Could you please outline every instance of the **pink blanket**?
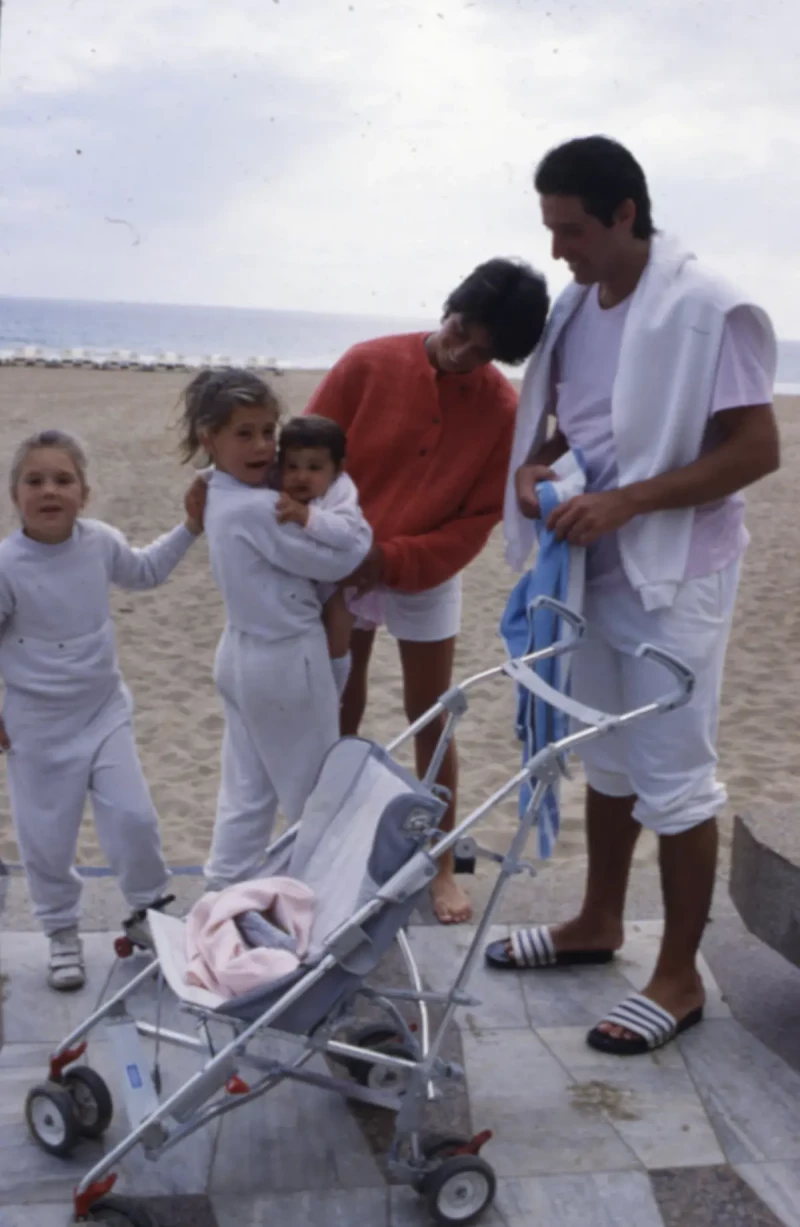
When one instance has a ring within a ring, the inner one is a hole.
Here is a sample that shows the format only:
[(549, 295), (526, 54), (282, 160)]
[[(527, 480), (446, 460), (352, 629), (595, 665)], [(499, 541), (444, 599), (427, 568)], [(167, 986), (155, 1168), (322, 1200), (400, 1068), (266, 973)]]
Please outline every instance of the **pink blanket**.
[[(230, 886), (220, 892), (208, 892), (200, 898), (190, 911), (186, 924), (187, 982), (227, 997), (237, 996), (266, 985), (294, 971), (307, 952), (315, 900), (314, 892), (303, 883), (284, 877), (270, 877)], [(250, 946), (244, 941), (235, 922), (236, 917), (247, 911), (263, 912), (270, 921), (292, 935), (296, 941), (296, 953), (283, 949)]]

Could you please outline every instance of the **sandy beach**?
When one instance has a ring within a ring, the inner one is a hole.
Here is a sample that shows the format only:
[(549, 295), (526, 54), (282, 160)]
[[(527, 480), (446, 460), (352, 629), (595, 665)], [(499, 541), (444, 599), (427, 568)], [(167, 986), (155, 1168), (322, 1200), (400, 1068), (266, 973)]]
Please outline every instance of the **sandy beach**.
[[(205, 541), (200, 542), (165, 587), (150, 593), (114, 593), (113, 604), (123, 673), (136, 701), (136, 727), (143, 764), (160, 814), (166, 855), (173, 865), (198, 865), (205, 857), (213, 824), (222, 720), (211, 674), (214, 650), (224, 621), (221, 601), (210, 577)], [(800, 521), (791, 508), (795, 500), (794, 473), (800, 469), (800, 398), (782, 398), (778, 404), (783, 443), (783, 468), (749, 494), (749, 525), (753, 539), (746, 562), (724, 688), (720, 745), (722, 777), (729, 787), (730, 802), (723, 827), (727, 844), (732, 812), (764, 805), (793, 804), (800, 775), (800, 749), (791, 704), (800, 684), (800, 605), (796, 598), (796, 561), (800, 553)], [(175, 426), (177, 395), (189, 376), (185, 374), (6, 368), (0, 370), (3, 409), (0, 443), (6, 462), (19, 439), (34, 429), (57, 426), (79, 434), (91, 456), (92, 514), (123, 529), (133, 544), (145, 544), (180, 519), (182, 493), (192, 474), (178, 462)], [(476, 692), (461, 737), (461, 813), (481, 801), (516, 769), (520, 757), (512, 727), (513, 698), (509, 683), (495, 683)], [(503, 660), (496, 628), (513, 578), (503, 560), (499, 531), (466, 574), (464, 628), (459, 645), (457, 673), (464, 676)], [(404, 727), (399, 668), (393, 641), (382, 635), (376, 648), (366, 734), (384, 742)], [(574, 859), (583, 855), (581, 783), (577, 770), (564, 792), (563, 831), (557, 858)], [(287, 414), (300, 413), (321, 375), (296, 371), (274, 379)], [(3, 771), (0, 775), (0, 859), (17, 861)], [(515, 805), (509, 802), (486, 823), (489, 843), (503, 847), (515, 821)], [(86, 821), (78, 857), (83, 864), (104, 863), (91, 822)], [(15, 524), (3, 476), (0, 528), (4, 536)], [(641, 840), (638, 861), (652, 861), (656, 850), (653, 839)]]

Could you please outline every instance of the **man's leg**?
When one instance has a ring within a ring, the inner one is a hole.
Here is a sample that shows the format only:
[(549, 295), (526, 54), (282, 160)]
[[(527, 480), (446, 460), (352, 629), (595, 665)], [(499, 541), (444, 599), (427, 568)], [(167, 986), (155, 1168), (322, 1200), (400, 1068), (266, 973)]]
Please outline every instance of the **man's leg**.
[[(432, 706), (451, 685), (456, 638), (427, 642), (398, 640), (403, 676), (405, 709), (409, 722), (413, 722)], [(472, 907), (468, 897), (455, 879), (453, 855), (448, 853), (441, 859), (438, 875), (430, 888), (434, 912), (442, 924), (464, 923), (472, 917)], [(451, 801), (441, 823), (441, 829), (448, 833), (455, 825), (457, 801), (457, 756), (455, 743), (452, 739), (448, 746), (436, 781), (451, 792)], [(442, 717), (430, 723), (415, 739), (416, 770), (419, 777), (423, 776), (432, 758), (446, 719)]]
[(552, 927), (551, 934), (556, 951), (605, 949), (618, 951), (624, 939), (623, 920), (627, 887), (634, 850), (641, 828), (632, 815), (635, 796), (606, 796), (588, 785), (586, 796), (587, 877), (583, 903), (577, 916), (564, 924)]
[[(631, 780), (638, 794), (634, 812), (639, 822), (657, 832), (665, 919), (662, 947), (652, 976), (642, 992), (680, 1021), (704, 1003), (704, 990), (695, 962), (710, 911), (717, 863), (718, 833), (716, 816), (726, 796), (715, 775), (719, 696), (738, 576), (737, 563), (718, 574), (686, 583), (672, 609), (653, 621), (650, 639), (682, 659), (695, 673), (695, 688), (690, 702), (678, 710), (630, 726), (628, 739)], [(628, 656), (623, 664), (625, 707), (634, 708), (669, 689), (669, 679), (658, 667)], [(601, 1029), (619, 1038), (631, 1038), (623, 1028), (602, 1024)]]
[(358, 733), (366, 708), (368, 671), (375, 638), (375, 630), (354, 629), (350, 641), (351, 663), (349, 676), (341, 701), (340, 727), (342, 736), (353, 736)]

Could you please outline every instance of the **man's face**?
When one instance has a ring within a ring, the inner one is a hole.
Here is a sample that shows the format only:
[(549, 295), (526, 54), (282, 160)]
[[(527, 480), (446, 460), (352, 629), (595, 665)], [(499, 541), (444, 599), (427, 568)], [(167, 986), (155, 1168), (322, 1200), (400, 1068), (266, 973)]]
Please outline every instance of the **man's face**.
[(440, 328), (429, 340), (429, 348), (436, 367), (444, 373), (468, 374), (493, 360), (491, 336), (485, 327), (465, 321), (460, 314), (456, 313), (447, 317)]
[(582, 285), (590, 285), (607, 279), (613, 273), (633, 242), (632, 228), (635, 217), (635, 207), (630, 200), (622, 203), (610, 227), (586, 212), (580, 198), (571, 196), (543, 195), (540, 199), (543, 224), (551, 233), (553, 259), (566, 261), (576, 282)]

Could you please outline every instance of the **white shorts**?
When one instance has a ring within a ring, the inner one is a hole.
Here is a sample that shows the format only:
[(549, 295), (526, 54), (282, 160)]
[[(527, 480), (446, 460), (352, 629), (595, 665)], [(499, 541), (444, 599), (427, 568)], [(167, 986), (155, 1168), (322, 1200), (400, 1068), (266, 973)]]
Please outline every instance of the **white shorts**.
[(406, 593), (382, 588), (369, 593), (362, 598), (348, 599), (348, 606), (356, 616), (355, 629), (372, 630), (383, 624), (392, 636), (399, 640), (414, 642), (437, 642), (455, 637), (460, 630), (462, 603), (462, 579), (460, 573), (439, 586), (417, 593)]
[(663, 667), (635, 658), (635, 649), (644, 641), (674, 654), (695, 673), (696, 687), (689, 703), (673, 712), (645, 717), (583, 746), (579, 751), (589, 786), (603, 795), (617, 797), (636, 795), (634, 818), (660, 835), (679, 834), (715, 816), (728, 798), (724, 788), (716, 779), (718, 715), (724, 663), (736, 596), (740, 566), (739, 559), (716, 574), (684, 582), (671, 608), (646, 613), (637, 594), (629, 586), (602, 590), (587, 588), (585, 606), (587, 641), (575, 653), (572, 663), (572, 694), (586, 704), (615, 714), (642, 706), (665, 694), (674, 683)]

